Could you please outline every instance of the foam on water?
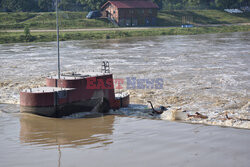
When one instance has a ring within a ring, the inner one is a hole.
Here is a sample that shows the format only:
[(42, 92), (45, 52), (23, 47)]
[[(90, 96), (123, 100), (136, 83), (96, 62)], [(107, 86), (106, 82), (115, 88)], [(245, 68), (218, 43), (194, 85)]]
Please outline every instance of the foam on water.
[(85, 118), (89, 118), (100, 117), (104, 115), (102, 113), (92, 112), (81, 112), (79, 113), (75, 113), (68, 116), (63, 116), (62, 119), (76, 119)]
[[(131, 103), (136, 104), (147, 105), (148, 100), (152, 101), (155, 106), (171, 106), (171, 109), (156, 119), (179, 120), (216, 125), (231, 126), (245, 128), (249, 128), (249, 121), (243, 121), (249, 119), (250, 87), (250, 46), (250, 33), (230, 33), (228, 34), (212, 34), (188, 36), (169, 36), (137, 38), (109, 40), (73, 41), (69, 41), (61, 42), (61, 55), (62, 69), (64, 72), (69, 71), (81, 72), (94, 71), (100, 71), (101, 64), (103, 60), (109, 60), (115, 78), (124, 78), (126, 83), (126, 77), (134, 77), (144, 79), (164, 78), (164, 89), (146, 89), (126, 90), (126, 85), (122, 88), (131, 94)], [(47, 74), (55, 74), (57, 66), (56, 45), (55, 41), (46, 43), (18, 44), (12, 44), (0, 45), (1, 72), (0, 89), (0, 103), (8, 103), (19, 104), (19, 91), (25, 88), (45, 85), (44, 79)], [(138, 107), (133, 106), (127, 109), (123, 109), (115, 112), (125, 115), (152, 118), (149, 112), (149, 105), (140, 110)], [(208, 116), (208, 119), (204, 120), (186, 118), (182, 111), (185, 110), (191, 114), (199, 112)], [(225, 120), (225, 114), (227, 113), (232, 120)], [(84, 115), (76, 115), (75, 117), (84, 117)]]

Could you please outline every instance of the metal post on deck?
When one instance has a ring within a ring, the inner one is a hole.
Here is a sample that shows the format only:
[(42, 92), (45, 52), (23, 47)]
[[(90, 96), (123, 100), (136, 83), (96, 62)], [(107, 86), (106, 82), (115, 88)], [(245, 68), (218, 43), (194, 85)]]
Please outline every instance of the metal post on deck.
[[(56, 0), (56, 21), (57, 35), (57, 48), (58, 62), (58, 79), (60, 79), (60, 54), (59, 45), (60, 47), (59, 42), (59, 31), (58, 16), (58, 0)], [(56, 86), (57, 88), (57, 83)]]

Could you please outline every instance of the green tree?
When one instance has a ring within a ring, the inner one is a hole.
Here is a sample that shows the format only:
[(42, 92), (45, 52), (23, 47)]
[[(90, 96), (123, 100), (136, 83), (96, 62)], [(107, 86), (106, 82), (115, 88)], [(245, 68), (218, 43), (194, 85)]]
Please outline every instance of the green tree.
[(36, 0), (2, 0), (1, 5), (1, 7), (6, 9), (10, 11), (36, 11), (38, 9), (38, 5)]
[(163, 1), (165, 0), (153, 0), (153, 2), (157, 4), (160, 10), (161, 9), (163, 8)]
[(200, 0), (187, 0), (187, 6), (188, 6), (192, 8), (199, 7), (200, 5)]
[(238, 5), (240, 1), (241, 0), (215, 0), (215, 3), (216, 7), (221, 8), (233, 8), (241, 5)]
[(38, 2), (39, 10), (44, 12), (53, 11), (54, 9), (54, 1), (52, 0), (38, 0)]
[(85, 9), (90, 10), (99, 10), (104, 3), (108, 1), (106, 0), (78, 0), (84, 7)]
[(22, 2), (19, 0), (2, 0), (2, 8), (4, 8), (10, 11), (22, 11)]
[(26, 11), (24, 12), (31, 11), (37, 11), (38, 9), (38, 4), (36, 0), (22, 0), (22, 6), (21, 4), (22, 11)]
[(78, 0), (61, 0), (59, 4), (59, 8), (62, 10), (67, 11), (77, 11), (81, 10), (82, 6)]
[[(176, 9), (188, 9), (192, 8), (193, 9), (216, 8), (224, 9), (227, 8), (238, 8), (242, 6), (249, 6), (250, 4), (250, 0), (151, 0), (154, 2), (161, 8), (159, 9), (167, 9), (171, 10)], [(0, 0), (0, 8), (9, 11), (44, 11), (42, 12), (54, 11), (54, 8), (55, 0)], [(100, 8), (104, 3), (108, 1), (109, 0), (59, 0), (59, 8), (62, 10), (72, 11), (87, 10), (95, 10), (100, 9)], [(128, 0), (123, 0), (126, 1)]]
[(215, 8), (215, 5), (214, 0), (200, 0), (200, 7), (207, 9), (211, 8)]

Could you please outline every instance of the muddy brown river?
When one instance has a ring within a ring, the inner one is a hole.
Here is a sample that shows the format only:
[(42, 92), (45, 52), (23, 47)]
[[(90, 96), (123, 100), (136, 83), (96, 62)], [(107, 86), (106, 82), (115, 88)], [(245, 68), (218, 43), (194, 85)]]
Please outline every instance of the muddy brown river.
[[(131, 107), (115, 111), (110, 111), (110, 115), (97, 115), (93, 118), (86, 118), (86, 113), (80, 113), (59, 119), (47, 118), (19, 113), (19, 91), (24, 88), (40, 86), (45, 84), (44, 79), (47, 75), (56, 74), (56, 43), (52, 42), (44, 43), (6, 44), (0, 45), (0, 68), (1, 72), (0, 87), (0, 166), (112, 166), (248, 166), (250, 162), (250, 130), (250, 59), (250, 32), (238, 33), (214, 34), (183, 36), (168, 36), (133, 38), (109, 40), (71, 41), (61, 42), (62, 68), (64, 73), (71, 71), (79, 72), (100, 71), (103, 59), (109, 61), (115, 78), (123, 81), (122, 90), (117, 90), (117, 92), (125, 91), (131, 94)], [(156, 106), (169, 106), (169, 110), (158, 116), (149, 115), (148, 99)], [(188, 118), (186, 114), (194, 114), (196, 111), (207, 116), (207, 119)]]

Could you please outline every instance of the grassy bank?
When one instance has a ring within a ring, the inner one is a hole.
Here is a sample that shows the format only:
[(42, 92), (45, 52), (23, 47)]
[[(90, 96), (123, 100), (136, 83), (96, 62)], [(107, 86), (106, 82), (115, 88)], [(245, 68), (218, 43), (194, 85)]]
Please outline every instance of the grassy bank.
[[(174, 11), (159, 11), (158, 16), (158, 26), (180, 26), (182, 23), (182, 17), (187, 16), (193, 20), (194, 24), (225, 24), (246, 23), (250, 23), (250, 13), (237, 14), (233, 14), (227, 13), (223, 11), (217, 10), (191, 10), (187, 11), (179, 10)], [(55, 29), (56, 24), (56, 20), (55, 13), (51, 12), (42, 13), (24, 13), (26, 12), (10, 13), (2, 12), (0, 15), (0, 29), (23, 29), (27, 25), (32, 29)], [(105, 19), (85, 19), (87, 12), (60, 12), (59, 16), (60, 20), (60, 26), (62, 29), (83, 28), (100, 28), (115, 27)]]
[[(140, 30), (127, 30), (105, 31), (93, 31), (71, 32), (61, 32), (60, 35), (60, 39), (61, 41), (70, 40), (75, 40), (98, 39), (111, 39), (129, 37), (147, 36), (168, 35), (192, 35), (197, 34), (216, 33), (237, 32), (250, 31), (250, 25), (245, 25), (247, 26), (228, 26), (210, 27), (206, 27), (184, 28), (156, 28)], [(0, 42), (1, 44), (6, 43), (12, 43), (27, 42), (24, 33), (18, 32), (8, 32), (2, 33), (0, 31)], [(43, 42), (56, 41), (56, 33), (54, 32), (34, 32), (36, 33), (31, 33), (32, 37), (29, 42)]]
[(178, 26), (182, 24), (182, 18), (183, 16), (187, 16), (192, 19), (194, 24), (228, 24), (245, 23), (249, 23), (250, 21), (250, 13), (234, 14), (227, 13), (223, 11), (217, 10), (194, 10), (186, 11), (179, 10), (175, 11), (162, 11), (158, 13), (158, 26)]
[[(55, 29), (56, 25), (56, 16), (54, 12), (29, 13), (22, 12), (14, 13), (7, 13), (3, 12), (5, 13), (0, 13), (0, 29), (22, 29), (27, 25), (32, 29)], [(88, 28), (107, 27), (112, 27), (114, 26), (110, 23), (109, 23), (107, 19), (86, 19), (86, 12), (60, 12), (59, 15), (59, 21), (60, 27), (64, 29), (81, 28)]]

